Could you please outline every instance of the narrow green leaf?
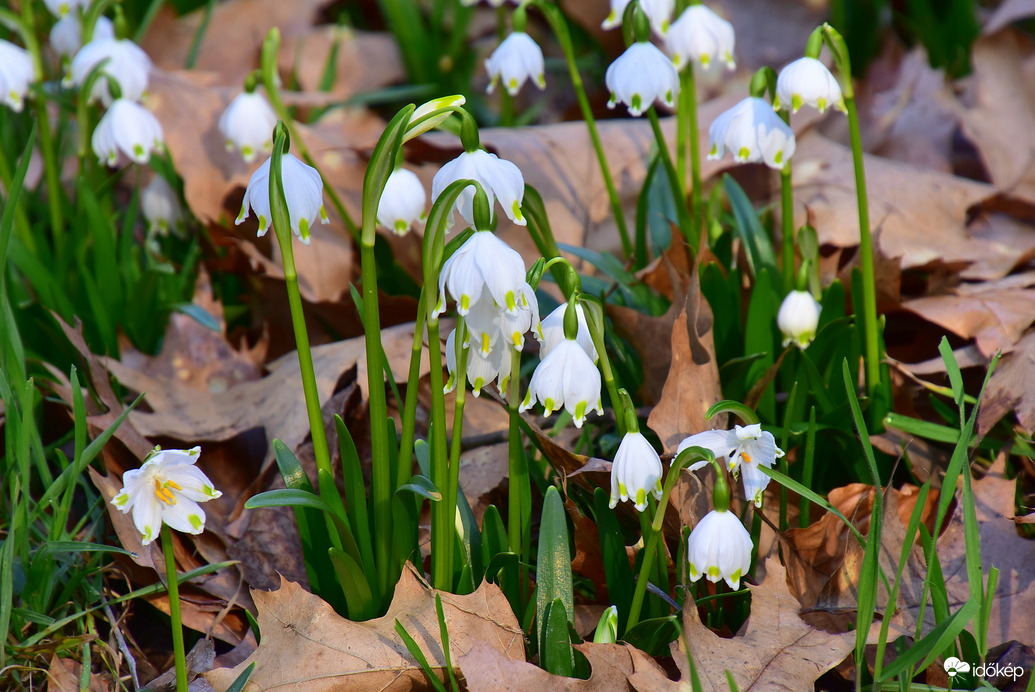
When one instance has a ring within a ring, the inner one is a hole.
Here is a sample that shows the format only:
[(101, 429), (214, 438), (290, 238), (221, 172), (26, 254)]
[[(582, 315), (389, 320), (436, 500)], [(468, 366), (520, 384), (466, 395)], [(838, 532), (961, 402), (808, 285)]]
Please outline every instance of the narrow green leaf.
[(416, 475), (411, 477), (407, 483), (399, 487), (395, 492), (398, 493), (405, 491), (414, 493), (431, 501), (439, 502), (442, 498), (442, 494), (430, 479), (422, 475)]
[(430, 685), (438, 692), (446, 692), (446, 688), (442, 682), (432, 669), (425, 655), (415, 641), (405, 629), (397, 618), (395, 621), (395, 630), (400, 637), (409, 652), (420, 666)]
[(940, 655), (969, 623), (979, 609), (979, 603), (971, 598), (954, 614), (937, 625), (925, 636), (914, 644), (881, 672), (878, 681), (888, 680), (897, 676), (922, 659), (924, 660), (917, 668), (923, 670), (936, 656)]
[(368, 578), (360, 564), (349, 554), (342, 550), (332, 547), (328, 551), (331, 561), (335, 568), (348, 605), (348, 614), (350, 619), (360, 621), (369, 619), (377, 615), (379, 604), (375, 598)]
[(562, 499), (556, 487), (550, 486), (547, 490), (544, 498), (540, 529), (536, 575), (536, 611), (542, 619), (538, 625), (537, 630), (540, 634), (546, 627), (545, 617), (547, 606), (557, 600), (561, 600), (565, 621), (574, 623), (573, 587), (566, 515)]
[(540, 652), (540, 659), (543, 668), (553, 674), (568, 677), (572, 675), (574, 668), (574, 656), (569, 637), (566, 607), (562, 599), (558, 597), (548, 604), (545, 615)]
[[(756, 210), (739, 184), (730, 175), (723, 175), (723, 182), (736, 222), (734, 227), (744, 244), (750, 270), (757, 278), (762, 270), (767, 270), (770, 276), (778, 276), (778, 272), (775, 255), (769, 238), (759, 220)], [(767, 289), (772, 286), (767, 283)]]
[(460, 690), (451, 659), (448, 628), (445, 618), (440, 594), (436, 592), (435, 597), (436, 612), (439, 624), (441, 643), (445, 661), (445, 665), (450, 681), (452, 689), (456, 690)]
[(618, 609), (618, 631), (624, 633), (627, 622), (634, 586), (633, 574), (629, 561), (624, 538), (614, 511), (609, 508), (609, 494), (603, 488), (595, 488), (594, 493), (594, 508), (607, 587), (612, 602)]

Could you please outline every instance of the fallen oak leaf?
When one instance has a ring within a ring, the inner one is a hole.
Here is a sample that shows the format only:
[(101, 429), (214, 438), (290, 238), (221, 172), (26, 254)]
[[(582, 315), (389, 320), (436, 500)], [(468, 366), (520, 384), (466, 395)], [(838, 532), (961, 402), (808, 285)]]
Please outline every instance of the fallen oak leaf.
[(216, 690), (226, 690), (249, 664), (256, 664), (245, 690), (288, 688), (300, 692), (409, 689), (426, 683), (421, 667), (411, 656), (395, 630), (396, 619), (416, 641), (439, 677), (446, 678), (444, 653), (438, 637), (439, 623), (435, 608), (435, 594), (440, 595), (449, 636), (449, 646), (454, 661), (481, 645), (507, 659), (524, 660), (524, 634), (498, 586), (485, 582), (474, 592), (464, 596), (435, 591), (424, 584), (409, 566), (403, 572), (386, 615), (360, 623), (340, 618), (328, 604), (291, 581), (283, 581), (280, 590), (271, 592), (253, 591), (262, 639), (258, 649), (235, 668), (215, 669), (204, 676)]

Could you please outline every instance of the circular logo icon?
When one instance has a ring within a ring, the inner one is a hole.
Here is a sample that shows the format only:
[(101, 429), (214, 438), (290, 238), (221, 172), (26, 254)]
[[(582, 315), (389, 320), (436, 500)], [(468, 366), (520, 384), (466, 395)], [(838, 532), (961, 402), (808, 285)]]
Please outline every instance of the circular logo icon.
[(970, 664), (962, 661), (958, 658), (954, 657), (950, 657), (944, 661), (943, 667), (950, 678), (954, 678), (958, 675), (969, 673), (971, 669)]

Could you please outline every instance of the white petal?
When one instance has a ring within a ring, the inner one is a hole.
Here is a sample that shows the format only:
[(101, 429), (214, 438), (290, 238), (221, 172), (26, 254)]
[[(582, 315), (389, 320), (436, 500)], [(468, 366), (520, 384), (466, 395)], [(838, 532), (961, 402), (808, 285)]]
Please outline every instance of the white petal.
[(172, 528), (183, 533), (196, 534), (202, 533), (206, 517), (203, 509), (196, 502), (185, 496), (179, 495), (173, 504), (162, 504), (162, 520)]

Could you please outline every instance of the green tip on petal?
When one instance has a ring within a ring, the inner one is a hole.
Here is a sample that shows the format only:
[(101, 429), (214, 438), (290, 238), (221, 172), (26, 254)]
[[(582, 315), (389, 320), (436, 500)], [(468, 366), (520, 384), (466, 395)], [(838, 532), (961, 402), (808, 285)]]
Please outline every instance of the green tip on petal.
[(200, 531), (203, 527), (204, 523), (200, 516), (193, 514), (188, 515), (188, 519), (191, 525), (196, 531)]
[(143, 158), (145, 154), (145, 150), (141, 144), (135, 144), (133, 147), (133, 151), (135, 155), (139, 158)]
[(267, 221), (265, 216), (260, 214), (259, 219), (259, 225), (260, 231), (268, 226), (267, 225)]
[(642, 98), (638, 93), (633, 95), (630, 104), (630, 108), (633, 110), (638, 111), (642, 110)]
[(627, 498), (628, 496), (627, 488), (623, 482), (619, 482), (619, 495), (623, 498)]
[(517, 306), (515, 296), (513, 291), (508, 291), (506, 294), (505, 299), (507, 310), (512, 311), (516, 310)]
[(740, 160), (747, 160), (750, 155), (750, 151), (748, 147), (741, 147), (736, 157)]
[(781, 150), (782, 151), (778, 151), (774, 157), (774, 162), (779, 165), (782, 165), (783, 161), (783, 151)]
[(467, 295), (462, 295), (460, 299), (460, 310), (467, 312), (470, 308), (470, 297)]
[(523, 215), (521, 211), (519, 200), (515, 200), (512, 205), (512, 214), (514, 219), (516, 223), (523, 223), (524, 219)]
[(802, 97), (798, 94), (792, 94), (792, 112), (797, 112), (802, 106)]
[(817, 108), (821, 113), (825, 112), (826, 108), (828, 107), (828, 103), (826, 98), (822, 98), (817, 99)]
[(214, 488), (210, 485), (203, 485), (203, 493), (210, 497), (216, 497), (216, 493)]
[(709, 154), (709, 156), (714, 157), (718, 156), (718, 148), (717, 144), (713, 144), (710, 149)]
[(707, 568), (707, 574), (710, 580), (717, 581), (721, 578), (720, 569), (716, 566), (711, 566)]
[[(254, 148), (248, 145), (242, 146), (241, 153), (244, 158), (249, 158), (255, 155), (255, 151)], [(233, 148), (231, 144), (228, 140), (227, 145), (228, 150)]]
[(306, 218), (302, 218), (299, 222), (299, 229), (298, 227), (300, 238), (304, 241), (308, 241), (310, 234), (310, 228), (308, 220)]
[(485, 383), (482, 376), (477, 377), (472, 385), (473, 392), (475, 396), (478, 396)]
[(154, 537), (154, 528), (148, 525), (144, 527), (143, 540), (145, 543), (153, 541)]
[(587, 402), (583, 401), (582, 402), (578, 402), (575, 408), (574, 419), (579, 420), (584, 419), (586, 415)]
[(665, 95), (664, 100), (667, 104), (671, 104), (673, 101), (673, 94), (671, 90), (667, 90)]
[(693, 580), (696, 580), (700, 578), (701, 574), (700, 570), (691, 562), (689, 564), (689, 569), (690, 575)]
[(707, 69), (710, 64), (710, 56), (707, 54), (702, 54), (699, 59), (702, 68)]
[(325, 206), (321, 205), (319, 213), (320, 220), (324, 223), (329, 223), (329, 219), (326, 212)]
[[(739, 568), (733, 572), (730, 576), (730, 578), (733, 582), (739, 586), (740, 581), (742, 576), (742, 572)], [(736, 586), (733, 588), (737, 588)]]
[(640, 506), (646, 506), (646, 493), (645, 489), (641, 488), (637, 490), (635, 498), (635, 505), (639, 507)]
[(557, 408), (553, 399), (549, 397), (547, 397), (543, 404), (546, 415), (550, 415), (551, 412)]
[(399, 219), (394, 224), (394, 229), (396, 234), (401, 235), (405, 234), (408, 228), (408, 224), (403, 220)]
[(113, 503), (120, 507), (122, 507), (126, 505), (130, 497), (123, 491), (114, 498)]

